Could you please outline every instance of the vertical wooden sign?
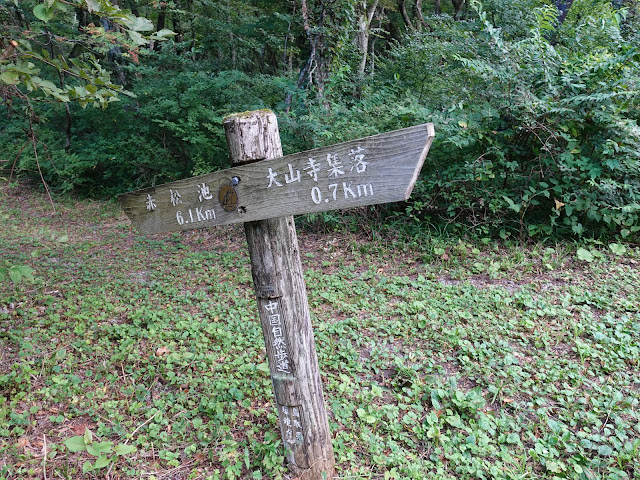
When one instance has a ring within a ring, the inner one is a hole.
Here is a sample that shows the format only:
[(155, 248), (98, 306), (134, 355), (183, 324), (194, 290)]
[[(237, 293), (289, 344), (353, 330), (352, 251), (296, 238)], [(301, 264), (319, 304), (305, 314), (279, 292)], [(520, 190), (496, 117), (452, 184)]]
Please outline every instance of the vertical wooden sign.
[[(295, 475), (308, 480), (330, 479), (333, 475), (335, 463), (321, 383), (304, 279), (293, 216), (288, 216), (244, 223), (252, 266), (252, 273), (278, 413), (281, 432), (287, 458)], [(229, 116), (223, 121), (233, 165), (240, 165), (283, 156), (276, 118), (269, 110)]]

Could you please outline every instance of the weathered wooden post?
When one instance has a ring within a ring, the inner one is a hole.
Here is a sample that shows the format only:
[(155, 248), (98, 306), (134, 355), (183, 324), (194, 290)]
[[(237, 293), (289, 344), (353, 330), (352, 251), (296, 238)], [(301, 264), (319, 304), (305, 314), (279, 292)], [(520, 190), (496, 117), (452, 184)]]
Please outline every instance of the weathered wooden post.
[[(282, 438), (287, 457), (296, 475), (306, 479), (330, 479), (334, 472), (334, 457), (321, 383), (306, 291), (293, 216), (287, 216), (244, 223), (252, 267), (252, 273), (278, 413)], [(237, 166), (283, 156), (276, 116), (272, 112), (262, 110), (226, 117), (224, 124), (232, 165)]]
[(275, 396), (283, 442), (294, 474), (306, 480), (325, 480), (333, 475), (334, 459), (324, 402), (295, 228), (292, 215), (348, 208), (406, 200), (410, 195), (434, 137), (433, 124), (424, 124), (283, 157), (275, 115), (267, 110), (229, 116), (224, 122), (233, 168), (121, 195), (119, 199), (125, 212), (140, 232), (147, 234), (186, 230), (235, 223), (244, 223), (251, 259), (254, 284)]

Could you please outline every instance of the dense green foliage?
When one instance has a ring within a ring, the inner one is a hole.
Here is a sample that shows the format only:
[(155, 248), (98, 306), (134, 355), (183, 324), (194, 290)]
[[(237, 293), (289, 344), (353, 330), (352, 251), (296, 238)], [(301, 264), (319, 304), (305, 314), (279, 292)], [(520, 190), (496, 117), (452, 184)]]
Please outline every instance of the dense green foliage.
[[(0, 155), (6, 167), (21, 175), (40, 175), (56, 190), (103, 196), (225, 167), (227, 155), (221, 120), (225, 114), (257, 108), (271, 108), (278, 114), (286, 153), (428, 121), (435, 122), (437, 137), (410, 204), (388, 209), (404, 228), (438, 225), (442, 228), (472, 227), (480, 235), (547, 237), (556, 234), (634, 237), (640, 229), (639, 33), (640, 19), (637, 2), (575, 0), (564, 20), (556, 7), (539, 0), (497, 0), (472, 3), (459, 11), (456, 5), (377, 1), (181, 1), (157, 4), (130, 0), (123, 5), (153, 21), (155, 30), (176, 32), (171, 42), (137, 43), (123, 28), (112, 33), (93, 27), (94, 53), (115, 80), (114, 84), (132, 93), (104, 110), (84, 108), (83, 101), (67, 104), (32, 101), (34, 113), (28, 118), (38, 135), (38, 149), (24, 149), (25, 116), (21, 113), (22, 103), (16, 96), (7, 101), (0, 133)], [(19, 11), (39, 28), (72, 32), (55, 18), (46, 23), (20, 2), (2, 9)], [(52, 41), (48, 48), (73, 56), (60, 42)], [(88, 13), (77, 20), (88, 26), (100, 19)], [(87, 33), (73, 33), (87, 42)], [(120, 45), (116, 53), (107, 41)]]

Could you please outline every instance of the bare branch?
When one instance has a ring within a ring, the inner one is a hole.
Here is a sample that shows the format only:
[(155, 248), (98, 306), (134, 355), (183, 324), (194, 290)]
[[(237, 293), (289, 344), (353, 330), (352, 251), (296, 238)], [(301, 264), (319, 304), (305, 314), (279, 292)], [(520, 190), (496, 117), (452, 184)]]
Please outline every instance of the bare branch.
[(2, 61), (6, 60), (11, 57), (14, 51), (18, 46), (18, 44), (15, 40), (11, 40), (8, 47), (0, 54), (0, 61)]

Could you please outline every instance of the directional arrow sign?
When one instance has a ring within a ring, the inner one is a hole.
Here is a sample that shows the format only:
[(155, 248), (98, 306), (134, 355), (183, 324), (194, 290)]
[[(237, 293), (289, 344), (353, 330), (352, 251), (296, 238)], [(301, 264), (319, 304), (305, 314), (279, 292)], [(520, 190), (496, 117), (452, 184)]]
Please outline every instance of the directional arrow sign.
[(185, 230), (301, 214), (385, 203), (406, 200), (410, 195), (434, 137), (434, 126), (429, 123), (251, 164), (120, 195), (119, 200), (125, 212), (140, 232), (147, 234)]

